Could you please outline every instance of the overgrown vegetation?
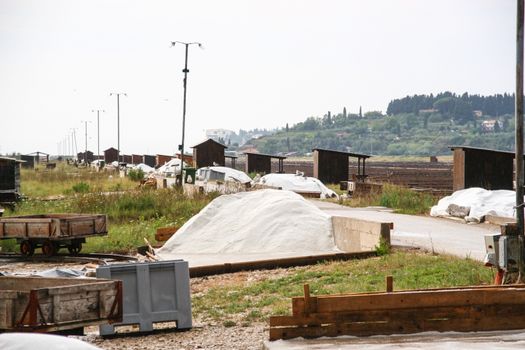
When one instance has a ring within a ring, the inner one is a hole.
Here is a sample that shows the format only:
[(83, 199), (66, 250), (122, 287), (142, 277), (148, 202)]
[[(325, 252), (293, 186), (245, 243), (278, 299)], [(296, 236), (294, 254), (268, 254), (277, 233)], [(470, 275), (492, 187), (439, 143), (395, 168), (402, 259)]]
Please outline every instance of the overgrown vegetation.
[(128, 171), (128, 175), (127, 173), (129, 179), (136, 182), (139, 182), (143, 180), (145, 175), (143, 170), (141, 169), (132, 169)]
[(24, 196), (31, 198), (41, 197), (41, 198), (60, 195), (71, 195), (77, 193), (89, 193), (118, 191), (131, 189), (137, 187), (136, 183), (127, 178), (120, 178), (117, 172), (97, 172), (87, 168), (78, 168), (61, 163), (59, 163), (56, 169), (48, 170), (40, 167), (34, 170), (30, 169), (22, 169), (21, 176), (21, 190)]
[(378, 258), (323, 263), (313, 266), (284, 270), (278, 270), (258, 279), (256, 274), (245, 281), (235, 278), (228, 284), (222, 282), (193, 295), (192, 302), (193, 312), (202, 318), (212, 320), (235, 319), (240, 322), (262, 321), (273, 315), (291, 314), (291, 297), (303, 295), (303, 285), (308, 282), (312, 294), (317, 295), (356, 292), (368, 292), (385, 290), (385, 276), (392, 275), (394, 279), (394, 290), (432, 288), (490, 284), (493, 279), (492, 270), (475, 261), (447, 256), (436, 256), (414, 252), (398, 251)]
[[(395, 213), (412, 214), (427, 214), (432, 206), (436, 204), (439, 198), (428, 193), (415, 191), (401, 186), (389, 184), (383, 184), (383, 188), (381, 193), (376, 193), (366, 196), (357, 196), (350, 198), (342, 198), (339, 200), (339, 204), (355, 207), (382, 206), (394, 209)], [(340, 194), (343, 192), (339, 190), (338, 185), (330, 185), (329, 187)]]

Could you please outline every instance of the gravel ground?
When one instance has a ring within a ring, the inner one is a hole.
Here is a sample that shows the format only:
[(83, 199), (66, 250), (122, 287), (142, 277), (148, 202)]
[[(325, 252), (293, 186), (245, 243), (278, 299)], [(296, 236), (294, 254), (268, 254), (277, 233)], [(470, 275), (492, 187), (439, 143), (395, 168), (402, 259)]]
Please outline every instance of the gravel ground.
[(236, 326), (232, 327), (225, 327), (221, 325), (197, 324), (191, 330), (182, 332), (174, 330), (159, 330), (147, 335), (119, 336), (105, 339), (97, 335), (89, 335), (79, 338), (103, 349), (110, 350), (125, 349), (129, 350), (170, 349), (225, 349), (262, 349), (263, 341), (267, 339), (266, 324), (252, 324), (247, 327)]

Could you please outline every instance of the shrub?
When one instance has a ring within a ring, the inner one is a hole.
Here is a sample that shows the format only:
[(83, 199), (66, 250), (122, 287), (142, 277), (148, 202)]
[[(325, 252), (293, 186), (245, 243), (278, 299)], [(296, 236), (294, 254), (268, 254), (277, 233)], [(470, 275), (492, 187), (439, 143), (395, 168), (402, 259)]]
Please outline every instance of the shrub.
[(90, 191), (90, 187), (88, 183), (83, 182), (79, 182), (72, 186), (72, 191), (76, 193), (87, 193)]
[(133, 181), (134, 181), (138, 182), (143, 180), (145, 175), (144, 171), (141, 169), (132, 169), (128, 171), (128, 177)]

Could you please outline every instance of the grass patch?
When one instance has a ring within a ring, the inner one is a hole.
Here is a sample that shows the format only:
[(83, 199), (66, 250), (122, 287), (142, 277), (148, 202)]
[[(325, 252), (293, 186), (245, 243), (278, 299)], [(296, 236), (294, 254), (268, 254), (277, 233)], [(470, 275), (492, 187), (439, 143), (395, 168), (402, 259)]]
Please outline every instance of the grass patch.
[(247, 280), (205, 289), (203, 292), (194, 294), (192, 298), (192, 307), (195, 315), (209, 320), (234, 319), (246, 322), (264, 321), (271, 315), (280, 315), (291, 314), (291, 297), (303, 295), (303, 284), (309, 283), (312, 294), (317, 295), (342, 293), (382, 291), (386, 289), (385, 276), (393, 275), (395, 290), (433, 288), (490, 284), (493, 279), (492, 270), (475, 261), (448, 256), (437, 256), (415, 252), (397, 251), (387, 255), (371, 259), (321, 263), (314, 266), (297, 268), (280, 272), (267, 272), (267, 279), (251, 282)]
[(56, 168), (48, 170), (41, 167), (34, 169), (21, 169), (21, 191), (23, 195), (30, 198), (43, 197), (62, 195), (70, 195), (76, 193), (89, 193), (119, 191), (136, 188), (137, 184), (128, 178), (120, 178), (117, 172), (95, 171), (90, 168), (79, 168), (63, 163), (58, 163)]
[(355, 207), (382, 206), (394, 209), (394, 212), (406, 214), (423, 214), (428, 213), (431, 207), (437, 203), (438, 199), (436, 196), (426, 193), (414, 191), (405, 187), (389, 184), (383, 184), (382, 193), (374, 194), (367, 196), (354, 197), (347, 199), (339, 199), (339, 204)]

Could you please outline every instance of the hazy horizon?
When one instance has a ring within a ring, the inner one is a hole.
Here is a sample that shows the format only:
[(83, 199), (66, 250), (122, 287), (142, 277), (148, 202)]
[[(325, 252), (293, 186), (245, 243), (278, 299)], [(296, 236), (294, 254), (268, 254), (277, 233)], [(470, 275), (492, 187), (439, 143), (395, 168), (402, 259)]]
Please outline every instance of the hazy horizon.
[(84, 150), (84, 127), (81, 121), (88, 120), (88, 148), (96, 153), (96, 114), (90, 110), (102, 108), (100, 150), (116, 145), (116, 99), (110, 92), (126, 92), (129, 96), (121, 98), (121, 149), (123, 153), (152, 153), (173, 154), (181, 140), (184, 51), (182, 46), (169, 47), (171, 41), (199, 41), (205, 48), (190, 47), (189, 55), (186, 148), (204, 137), (204, 129), (269, 129), (299, 122), (310, 116), (321, 116), (328, 111), (337, 114), (345, 107), (349, 113), (377, 110), (385, 112), (389, 101), (406, 95), (450, 92), (488, 95), (515, 91), (515, 0), (418, 1), (414, 0), (382, 1), (200, 1), (190, 2), (138, 1), (50, 1), (0, 0), (0, 103), (3, 107), (0, 153), (42, 151), (55, 154), (59, 143), (76, 127), (78, 150)]

